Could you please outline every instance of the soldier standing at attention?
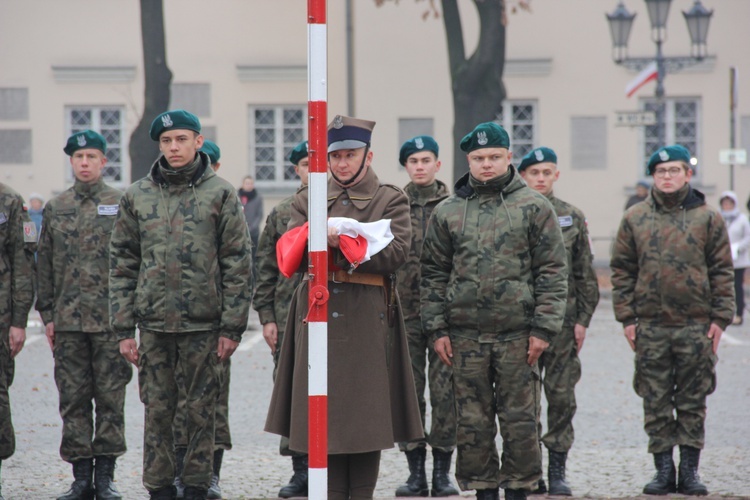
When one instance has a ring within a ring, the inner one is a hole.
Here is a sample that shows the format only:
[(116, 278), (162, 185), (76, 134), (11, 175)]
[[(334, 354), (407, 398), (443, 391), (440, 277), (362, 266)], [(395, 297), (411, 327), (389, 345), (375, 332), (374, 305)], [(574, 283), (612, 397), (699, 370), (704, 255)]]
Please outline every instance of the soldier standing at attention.
[[(398, 187), (380, 183), (371, 165), (373, 157), (370, 142), (374, 122), (338, 115), (328, 127), (328, 160), (331, 175), (327, 187), (329, 216), (352, 218), (359, 222), (372, 222), (389, 219), (393, 238), (384, 248), (356, 268), (352, 268), (342, 252), (339, 233), (330, 226), (328, 233), (329, 258), (328, 343), (328, 425), (328, 496), (330, 500), (372, 498), (378, 475), (381, 450), (391, 448), (395, 442), (422, 439), (423, 433), (397, 294), (391, 275), (407, 260), (411, 235), (407, 198)], [(307, 340), (308, 288), (304, 281), (297, 289), (291, 305), (266, 425), (266, 431), (289, 437), (291, 451), (308, 452), (307, 386), (308, 374)], [(292, 202), (290, 229), (302, 226), (308, 218), (308, 188), (302, 188)]]
[[(36, 250), (37, 234), (35, 225), (28, 216), (22, 197), (7, 185), (0, 183), (0, 464), (12, 456), (15, 450), (15, 434), (12, 422), (9, 395), (9, 390), (14, 378), (14, 359), (25, 343), (27, 319), (34, 300), (34, 254)], [(0, 500), (3, 498), (0, 481)]]
[[(547, 432), (541, 437), (541, 418), (540, 421), (540, 439), (549, 452), (548, 476), (550, 494), (571, 496), (572, 492), (565, 479), (566, 459), (574, 439), (574, 431), (572, 421), (576, 411), (575, 386), (581, 378), (581, 364), (579, 355), (584, 343), (587, 329), (599, 300), (598, 282), (593, 266), (593, 262), (585, 216), (578, 208), (557, 198), (552, 190), (560, 175), (555, 152), (551, 148), (541, 147), (531, 150), (520, 162), (518, 171), (530, 187), (546, 197), (552, 203), (562, 232), (567, 254), (568, 278), (568, 297), (565, 317), (561, 332), (554, 336), (549, 348), (538, 358), (547, 404)], [(538, 493), (546, 492), (545, 482), (540, 479)]]
[[(232, 443), (228, 415), (229, 407), (228, 403), (229, 397), (231, 358), (224, 363), (218, 363), (219, 377), (219, 393), (216, 408), (214, 440), (213, 473), (207, 495), (207, 499), (221, 499), (220, 475), (224, 451), (232, 449)], [(187, 415), (186, 405), (185, 380), (178, 364), (177, 372), (178, 387), (180, 391), (174, 427), (175, 459), (175, 477), (176, 499), (183, 499), (185, 486), (182, 482), (182, 475), (188, 443), (186, 423)], [(205, 138), (200, 150), (208, 155), (210, 165), (214, 172), (218, 171), (220, 167), (221, 150), (217, 144)]]
[[(690, 152), (680, 144), (659, 148), (650, 158), (645, 172), (655, 179), (650, 196), (625, 212), (617, 234), (611, 259), (614, 312), (617, 320), (623, 324), (625, 337), (635, 353), (634, 390), (643, 400), (645, 430), (649, 438), (648, 451), (653, 454), (657, 474), (644, 488), (643, 493), (662, 495), (676, 492), (688, 495), (707, 495), (707, 489), (698, 474), (700, 452), (704, 446), (706, 399), (716, 387), (716, 354), (723, 331), (731, 323), (734, 313), (733, 265), (726, 225), (720, 213), (706, 204), (704, 195), (689, 184), (693, 174)], [(673, 446), (680, 447), (679, 480), (673, 460)]]
[[(432, 347), (430, 340), (423, 332), (420, 314), (420, 274), (419, 259), (428, 221), (435, 206), (450, 195), (447, 185), (435, 178), (441, 164), (438, 159), (439, 147), (433, 137), (424, 135), (412, 138), (402, 145), (398, 160), (406, 169), (411, 181), (404, 189), (409, 199), (412, 234), (411, 250), (407, 262), (397, 273), (398, 290), (402, 306), (413, 373), (423, 426), (425, 422), (426, 404), (424, 393), (429, 379), (431, 409), (431, 427), (426, 439), (407, 443), (399, 443), (400, 450), (406, 453), (410, 474), (406, 482), (396, 490), (396, 496), (427, 496), (429, 492), (425, 468), (427, 443), (431, 445), (433, 458), (432, 496), (444, 496), (459, 495), (458, 491), (451, 483), (449, 475), (453, 452), (455, 448), (455, 413), (451, 369), (442, 363)], [(427, 380), (424, 373), (427, 368)]]
[[(527, 492), (536, 488), (541, 477), (541, 455), (537, 427), (540, 379), (537, 360), (562, 327), (567, 296), (566, 254), (558, 221), (550, 201), (525, 184), (511, 164), (508, 133), (495, 122), (481, 123), (461, 140), (460, 147), (467, 155), (470, 171), (455, 184), (455, 193), (435, 208), (428, 226), (421, 257), (421, 312), (425, 333), (433, 337), (435, 349), (443, 362), (452, 367), (457, 421), (457, 457), (456, 478), (462, 490), (477, 490), (477, 499), (499, 499), (499, 488), (505, 488), (505, 498), (511, 500), (526, 498)], [(495, 443), (498, 417), (503, 443), (502, 468)]]
[(59, 409), (63, 424), (60, 454), (63, 460), (72, 464), (74, 481), (68, 491), (57, 500), (72, 500), (93, 498), (95, 493), (97, 499), (122, 499), (112, 480), (116, 458), (126, 453), (124, 411), (126, 386), (132, 377), (132, 369), (119, 353), (119, 342), (109, 326), (108, 302), (109, 244), (122, 192), (107, 185), (101, 176), (107, 162), (105, 138), (95, 131), (86, 130), (71, 135), (64, 149), (70, 160), (75, 180), (74, 185), (49, 201), (44, 209), (37, 264), (38, 295), (36, 306), (45, 325), (46, 336), (54, 357), (54, 375), (59, 394)]
[[(152, 499), (170, 499), (175, 497), (173, 424), (178, 400), (177, 368), (186, 377), (187, 445), (182, 480), (185, 485), (184, 499), (205, 499), (212, 478), (215, 414), (219, 385), (218, 363), (225, 363), (236, 349), (246, 328), (251, 296), (251, 247), (241, 205), (232, 186), (213, 172), (207, 153), (197, 151), (204, 145), (197, 116), (183, 110), (172, 110), (157, 116), (150, 129), (150, 137), (158, 143), (162, 154), (152, 167), (149, 175), (133, 184), (122, 198), (112, 237), (110, 281), (110, 315), (112, 328), (120, 341), (120, 353), (138, 367), (140, 396), (145, 408), (143, 482)], [(136, 326), (140, 331), (140, 347), (134, 338)]]
[[(257, 262), (257, 283), (253, 299), (253, 307), (258, 313), (260, 322), (263, 326), (263, 336), (271, 350), (274, 361), (273, 379), (275, 379), (279, 356), (289, 308), (295, 290), (302, 279), (302, 273), (296, 273), (289, 280), (280, 273), (277, 262), (276, 245), (280, 237), (286, 230), (291, 217), (291, 206), (294, 194), (281, 201), (269, 214), (259, 240)], [(280, 455), (291, 456), (294, 474), (287, 485), (283, 486), (279, 492), (279, 497), (284, 498), (307, 496), (308, 486), (308, 457), (306, 453), (300, 453), (290, 450), (288, 438), (281, 436)], [(301, 181), (301, 188), (307, 187), (309, 174), (308, 141), (302, 141), (291, 151), (289, 159)]]

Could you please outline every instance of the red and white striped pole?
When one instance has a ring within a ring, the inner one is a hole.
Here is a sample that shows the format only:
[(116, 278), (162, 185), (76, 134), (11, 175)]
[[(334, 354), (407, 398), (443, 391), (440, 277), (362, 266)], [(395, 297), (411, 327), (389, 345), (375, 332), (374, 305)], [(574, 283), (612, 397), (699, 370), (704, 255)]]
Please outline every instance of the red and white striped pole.
[(308, 0), (308, 58), (309, 208), (309, 245), (308, 250), (310, 266), (308, 332), (308, 446), (309, 459), (308, 495), (311, 500), (327, 499), (327, 467), (328, 431), (327, 376), (328, 365), (327, 332), (328, 271), (327, 260), (327, 27), (326, 22), (327, 0)]

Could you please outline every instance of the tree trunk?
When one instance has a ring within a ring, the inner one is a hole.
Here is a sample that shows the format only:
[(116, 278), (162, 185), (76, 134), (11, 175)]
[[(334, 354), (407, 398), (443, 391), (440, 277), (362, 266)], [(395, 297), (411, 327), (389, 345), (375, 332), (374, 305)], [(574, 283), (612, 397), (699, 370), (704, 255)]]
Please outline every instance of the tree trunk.
[(505, 59), (506, 32), (503, 20), (505, 0), (473, 0), (480, 19), (480, 38), (475, 52), (467, 59), (465, 52), (460, 17), (456, 0), (442, 0), (443, 15), (448, 47), (454, 110), (453, 142), (454, 146), (454, 181), (469, 171), (465, 153), (459, 147), (460, 140), (478, 124), (496, 119), (506, 95), (506, 91), (502, 81)]
[(172, 77), (172, 71), (167, 66), (166, 55), (163, 4), (163, 0), (140, 0), (142, 39), (145, 82), (145, 101), (143, 113), (140, 121), (130, 137), (129, 152), (131, 163), (131, 181), (137, 180), (147, 175), (151, 165), (159, 155), (158, 144), (149, 137), (150, 124), (156, 116), (168, 109), (170, 98), (170, 85)]

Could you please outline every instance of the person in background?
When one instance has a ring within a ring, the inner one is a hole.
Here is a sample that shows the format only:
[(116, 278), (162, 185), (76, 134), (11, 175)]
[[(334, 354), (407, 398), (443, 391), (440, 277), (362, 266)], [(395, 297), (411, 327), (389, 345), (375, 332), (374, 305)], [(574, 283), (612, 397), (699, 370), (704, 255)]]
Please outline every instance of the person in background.
[(42, 216), (43, 215), (44, 201), (43, 197), (37, 193), (32, 193), (29, 198), (29, 207), (28, 212), (29, 216), (36, 226), (37, 234), (41, 234)]
[[(259, 241), (257, 267), (257, 284), (253, 299), (253, 307), (258, 313), (260, 322), (263, 326), (263, 336), (270, 349), (274, 362), (273, 380), (275, 380), (279, 357), (289, 309), (295, 290), (302, 280), (302, 273), (297, 273), (288, 279), (280, 272), (277, 261), (276, 243), (286, 231), (291, 217), (291, 207), (295, 194), (281, 201), (269, 214)], [(288, 438), (281, 436), (279, 451), (281, 456), (291, 456), (294, 474), (287, 485), (280, 489), (278, 496), (284, 498), (307, 496), (308, 488), (308, 454), (290, 451)], [(301, 181), (301, 185), (298, 192), (308, 184), (309, 170), (308, 141), (302, 141), (291, 151), (289, 159)]]
[(635, 189), (635, 193), (629, 197), (626, 203), (625, 210), (626, 210), (637, 203), (644, 201), (647, 198), (650, 187), (649, 183), (643, 180), (637, 182)]
[(243, 180), (238, 192), (243, 208), (244, 214), (252, 243), (253, 251), (253, 262), (255, 266), (257, 259), (257, 250), (260, 232), (260, 227), (263, 217), (263, 201), (262, 197), (255, 188), (255, 182), (253, 176), (247, 175)]
[(750, 223), (747, 216), (740, 211), (736, 194), (730, 190), (721, 194), (720, 201), (721, 213), (727, 225), (731, 248), (734, 270), (734, 277), (736, 312), (732, 325), (742, 325), (745, 306), (744, 283), (745, 269), (750, 266)]

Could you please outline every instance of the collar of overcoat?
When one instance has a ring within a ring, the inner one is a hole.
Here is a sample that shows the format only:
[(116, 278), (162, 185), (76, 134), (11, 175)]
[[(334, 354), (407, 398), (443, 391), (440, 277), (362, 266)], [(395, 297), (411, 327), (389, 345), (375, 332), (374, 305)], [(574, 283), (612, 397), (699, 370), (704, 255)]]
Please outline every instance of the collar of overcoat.
[(337, 184), (331, 176), (328, 182), (328, 207), (330, 208), (336, 200), (344, 193), (346, 193), (354, 206), (361, 210), (367, 207), (374, 197), (380, 185), (379, 179), (370, 165), (361, 181), (349, 188), (344, 188)]

